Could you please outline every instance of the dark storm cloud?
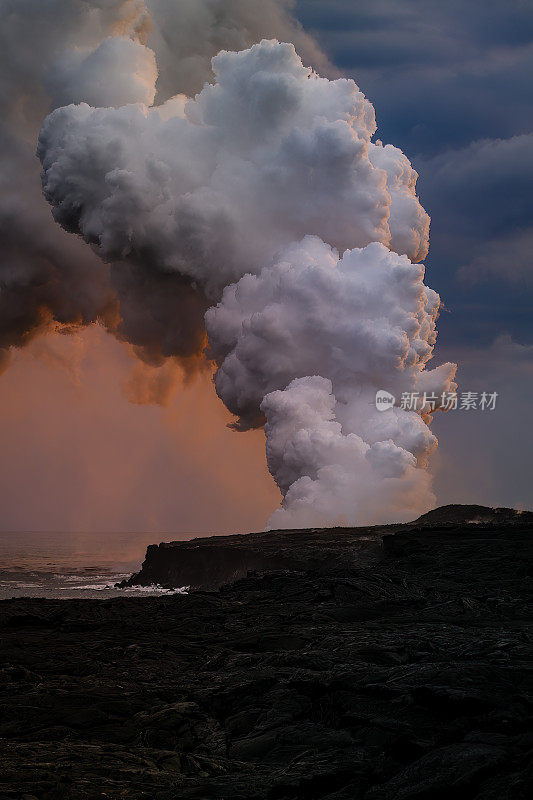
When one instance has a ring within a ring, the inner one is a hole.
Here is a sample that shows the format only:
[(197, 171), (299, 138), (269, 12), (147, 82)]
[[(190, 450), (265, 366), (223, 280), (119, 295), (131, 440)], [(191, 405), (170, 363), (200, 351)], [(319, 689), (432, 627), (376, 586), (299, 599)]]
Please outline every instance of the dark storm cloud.
[(424, 178), (421, 182), (423, 199), (432, 216), (431, 247), (427, 263), (451, 313), (443, 316), (441, 327), (444, 339), (479, 341), (486, 345), (502, 333), (511, 333), (521, 341), (531, 341), (531, 307), (533, 303), (532, 259), (533, 223), (531, 218), (530, 189), (533, 182), (533, 135), (522, 135), (505, 139), (477, 141), (460, 150), (449, 150), (428, 159), (418, 158), (417, 166)]
[(470, 233), (472, 226), (476, 227), (479, 238), (501, 234), (510, 227), (524, 227), (531, 221), (531, 207), (530, 192), (533, 179), (533, 134), (503, 139), (477, 141), (463, 149), (447, 151), (430, 159), (419, 158), (419, 167), (425, 178), (426, 186), (425, 195), (431, 203), (434, 213), (437, 217), (445, 211), (453, 217), (453, 231), (460, 234)]
[(452, 355), (459, 362), (458, 381), (460, 390), (499, 391), (498, 407), (493, 416), (438, 414), (433, 427), (440, 440), (436, 485), (439, 502), (473, 502), (531, 507), (530, 444), (523, 423), (531, 405), (533, 222), (531, 215), (531, 188), (533, 177), (533, 106), (531, 102), (531, 76), (533, 72), (533, 3), (516, 0), (375, 0), (371, 4), (363, 0), (298, 0), (298, 16), (309, 31), (313, 31), (335, 63), (352, 76), (375, 105), (380, 138), (400, 144), (420, 174), (418, 186), (422, 202), (432, 217), (429, 255), (425, 261), (432, 285), (439, 291), (445, 304), (439, 320), (439, 359)]
[[(532, 279), (520, 250), (527, 248), (532, 224), (531, 215), (530, 188), (533, 182), (533, 134), (502, 139), (477, 141), (460, 150), (448, 150), (428, 159), (419, 157), (417, 166), (423, 175), (423, 195), (432, 215), (432, 264), (440, 266), (447, 260), (453, 276), (458, 269), (463, 278), (469, 277), (479, 283), (498, 278), (512, 282), (520, 277), (527, 281)], [(501, 261), (506, 242), (508, 246), (507, 265)], [(493, 264), (490, 257), (493, 246), (495, 259)], [(482, 261), (486, 266), (485, 275), (481, 269)]]
[(337, 65), (352, 74), (377, 107), (382, 135), (397, 142), (413, 156), (418, 152), (436, 152), (446, 146), (462, 146), (477, 138), (512, 136), (530, 130), (533, 114), (527, 99), (533, 67), (533, 5), (519, 0), (504, 2), (497, 0), (454, 0), (445, 4), (437, 0), (376, 0), (372, 4), (359, 0), (298, 0), (297, 11), (303, 24), (317, 35)]
[[(112, 332), (132, 343), (145, 358), (158, 360), (170, 355), (185, 359), (187, 369), (192, 355), (203, 348), (205, 299), (180, 279), (173, 281), (163, 274), (148, 282), (146, 268), (121, 264), (108, 268), (83, 242), (56, 226), (42, 195), (36, 149), (38, 131), (45, 116), (56, 106), (85, 102), (98, 106), (118, 106), (138, 102), (151, 104), (157, 92), (158, 104), (177, 92), (197, 93), (212, 75), (210, 60), (220, 49), (242, 49), (266, 36), (295, 41), (306, 60), (328, 74), (334, 70), (311, 38), (291, 16), (291, 0), (155, 0), (0, 0), (0, 237), (0, 373), (8, 364), (11, 347), (20, 347), (55, 323), (85, 325), (98, 320), (105, 323)], [(143, 252), (143, 265), (150, 257)]]
[(453, 0), (445, 4), (437, 0), (377, 0), (371, 4), (358, 0), (300, 0), (297, 5), (299, 17), (308, 30), (313, 31), (336, 63), (352, 75), (377, 108), (378, 135), (385, 141), (397, 142), (413, 161), (420, 175), (418, 187), (422, 201), (432, 217), (430, 254), (426, 261), (434, 284), (452, 313), (442, 315), (440, 327), (443, 341), (479, 340), (486, 346), (502, 332), (510, 332), (522, 341), (530, 340), (532, 222), (530, 208), (530, 189), (533, 177), (533, 109), (530, 99), (533, 64), (533, 4), (519, 0)]

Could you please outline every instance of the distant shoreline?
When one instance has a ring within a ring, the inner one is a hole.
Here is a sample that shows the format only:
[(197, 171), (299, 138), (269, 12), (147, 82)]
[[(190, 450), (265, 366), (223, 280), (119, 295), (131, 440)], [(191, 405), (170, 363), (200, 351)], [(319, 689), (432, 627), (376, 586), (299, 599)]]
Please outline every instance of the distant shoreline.
[[(529, 643), (532, 617), (533, 523), (417, 526), (385, 538), (383, 547), (370, 541), (365, 559), (354, 559), (338, 531), (316, 532), (313, 557), (312, 534), (273, 535), (271, 543), (307, 554), (310, 563), (251, 573), (218, 590), (201, 590), (182, 595), (85, 600), (14, 599), (0, 601), (0, 630), (3, 658), (0, 692), (4, 714), (0, 724), (0, 795), (93, 800), (105, 794), (110, 800), (194, 798), (316, 798), (377, 800), (458, 794), (476, 800), (508, 796), (525, 800), (529, 765), (531, 672)], [(197, 549), (211, 555), (209, 545)]]

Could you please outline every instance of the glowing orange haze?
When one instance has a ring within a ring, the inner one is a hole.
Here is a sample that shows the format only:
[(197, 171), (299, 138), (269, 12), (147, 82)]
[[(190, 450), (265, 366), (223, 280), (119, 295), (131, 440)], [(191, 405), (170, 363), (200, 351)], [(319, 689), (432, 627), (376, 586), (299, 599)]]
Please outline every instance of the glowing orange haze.
[[(208, 373), (201, 374), (185, 385), (176, 386), (176, 376), (170, 364), (160, 372), (139, 364), (125, 347), (96, 325), (68, 337), (54, 332), (34, 341), (16, 353), (7, 372), (0, 376), (0, 435), (2, 443), (0, 470), (0, 525), (3, 530), (144, 531), (179, 533), (238, 532), (262, 529), (270, 513), (279, 504), (280, 494), (266, 470), (262, 430), (240, 435), (226, 427), (231, 418), (216, 395)], [(167, 407), (129, 402), (128, 397), (144, 401), (156, 396), (167, 400)]]

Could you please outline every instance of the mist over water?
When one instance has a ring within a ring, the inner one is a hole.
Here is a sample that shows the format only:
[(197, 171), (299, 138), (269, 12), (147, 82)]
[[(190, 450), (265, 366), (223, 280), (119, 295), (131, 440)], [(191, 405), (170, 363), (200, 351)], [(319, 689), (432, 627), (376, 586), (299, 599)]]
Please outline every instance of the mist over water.
[(65, 599), (72, 598), (103, 598), (128, 595), (151, 595), (167, 592), (156, 587), (142, 587), (125, 590), (114, 589), (114, 584), (138, 569), (144, 558), (147, 546), (154, 542), (191, 538), (187, 536), (148, 533), (94, 532), (87, 533), (67, 532), (0, 532), (0, 599), (25, 596)]

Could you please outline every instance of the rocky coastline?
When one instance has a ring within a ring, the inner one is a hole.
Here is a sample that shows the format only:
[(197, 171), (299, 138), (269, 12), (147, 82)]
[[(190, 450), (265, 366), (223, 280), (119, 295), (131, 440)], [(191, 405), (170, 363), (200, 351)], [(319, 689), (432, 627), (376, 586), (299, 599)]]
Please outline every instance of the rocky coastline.
[(0, 745), (0, 798), (15, 800), (56, 800), (216, 798), (220, 800), (444, 800), (526, 800), (533, 791), (533, 687), (532, 640), (533, 513), (455, 506), (437, 510), (411, 524), (381, 528), (317, 530), (223, 537), (149, 548), (143, 568), (129, 580), (192, 586), (189, 593), (162, 597), (60, 601), (17, 598), (0, 602), (0, 637), (2, 642)]

